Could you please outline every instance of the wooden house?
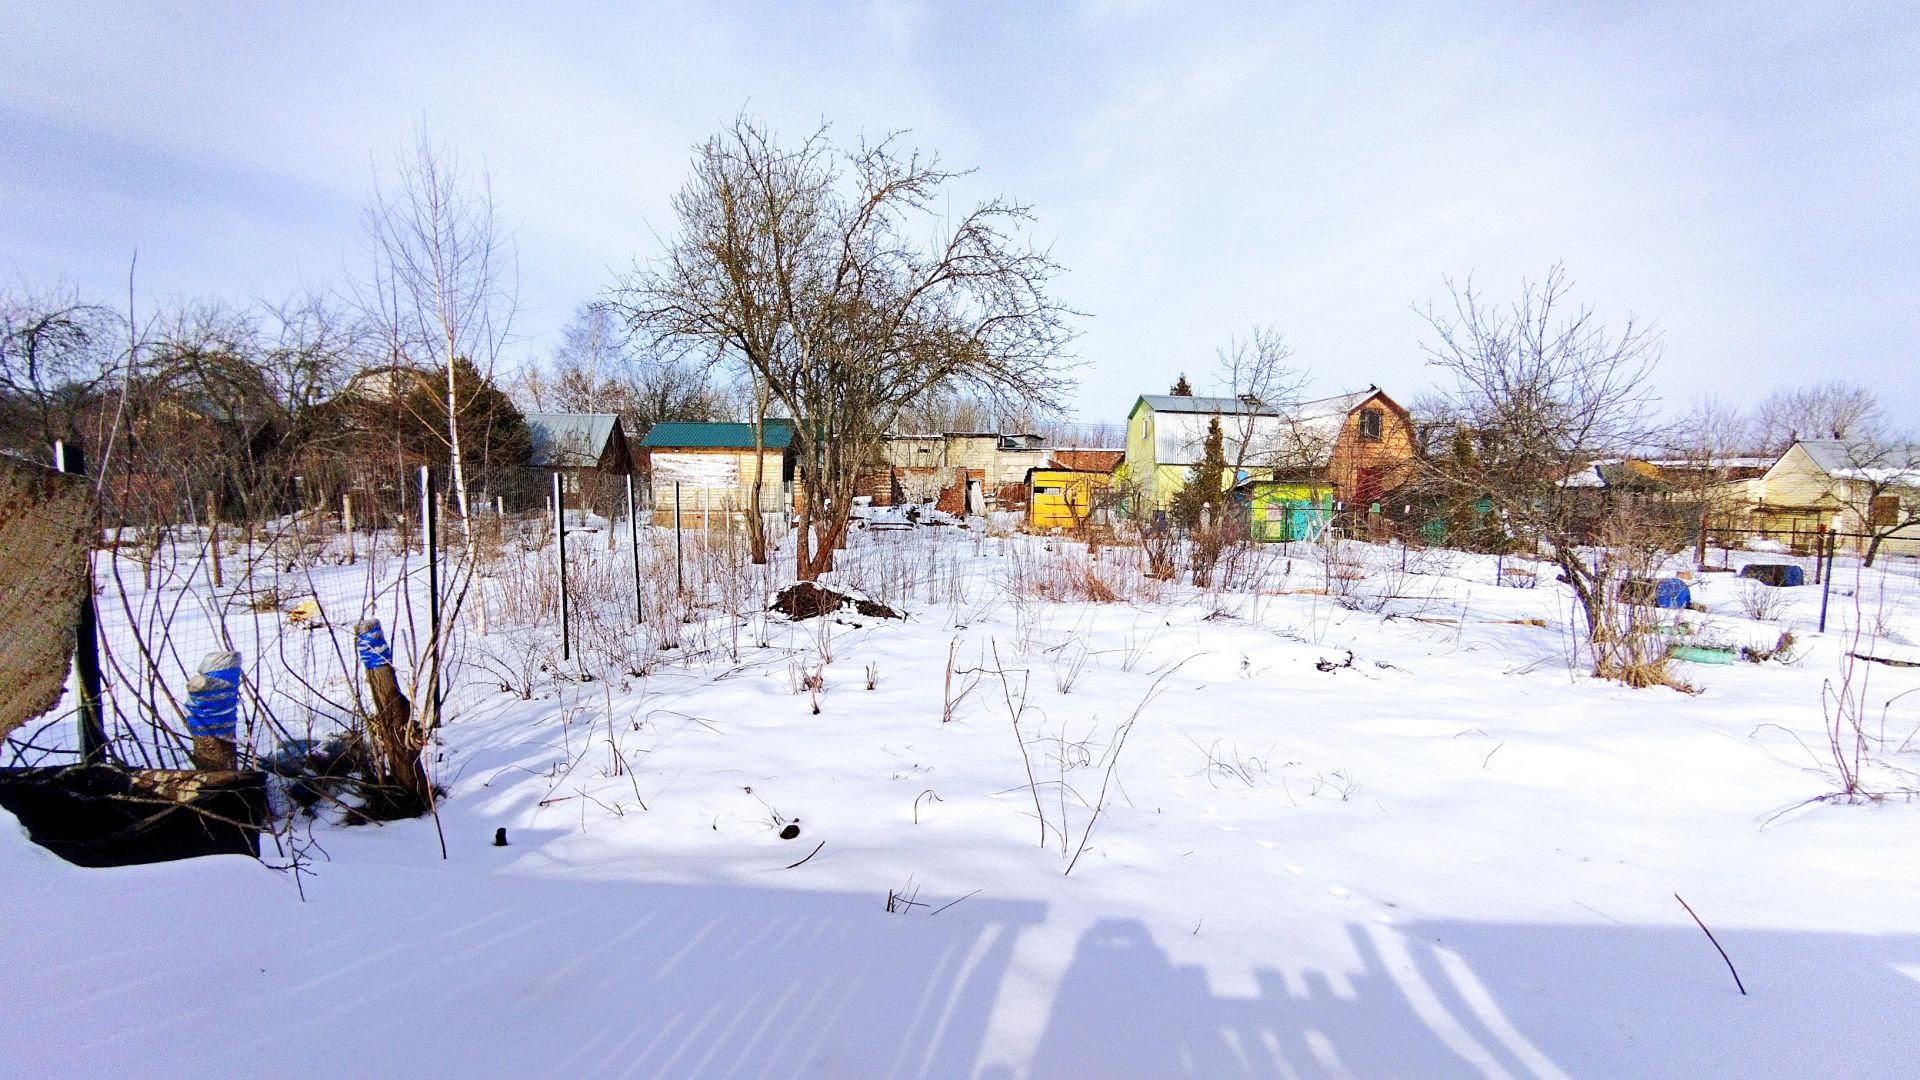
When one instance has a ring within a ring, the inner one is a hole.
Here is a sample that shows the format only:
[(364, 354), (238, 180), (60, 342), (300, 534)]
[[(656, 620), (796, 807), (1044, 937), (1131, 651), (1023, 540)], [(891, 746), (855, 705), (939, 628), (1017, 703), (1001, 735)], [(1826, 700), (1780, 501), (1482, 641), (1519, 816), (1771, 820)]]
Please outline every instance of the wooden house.
[(1920, 555), (1920, 525), (1905, 524), (1920, 517), (1920, 447), (1858, 443), (1830, 440), (1796, 440), (1760, 478), (1728, 482), (1713, 489), (1716, 514), (1756, 533), (1782, 538), (1795, 547), (1809, 547), (1820, 534), (1834, 531), (1854, 537), (1848, 544), (1865, 550), (1873, 533), (1887, 534), (1879, 549), (1889, 554)]
[(878, 505), (906, 503), (933, 503), (940, 510), (957, 515), (1001, 509), (1022, 509), (1026, 504), (1027, 473), (1049, 463), (1049, 453), (1039, 436), (1025, 433), (948, 432), (937, 435), (890, 435), (882, 447), (883, 461), (863, 479), (862, 490)]

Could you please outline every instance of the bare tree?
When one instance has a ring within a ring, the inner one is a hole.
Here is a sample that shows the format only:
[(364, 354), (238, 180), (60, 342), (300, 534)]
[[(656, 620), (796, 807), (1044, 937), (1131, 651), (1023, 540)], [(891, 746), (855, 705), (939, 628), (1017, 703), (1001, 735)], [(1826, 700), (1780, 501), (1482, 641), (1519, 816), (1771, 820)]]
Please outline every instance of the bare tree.
[(1756, 440), (1767, 453), (1783, 453), (1796, 439), (1822, 439), (1855, 440), (1873, 437), (1878, 431), (1881, 419), (1880, 403), (1872, 390), (1841, 379), (1812, 386), (1775, 392), (1762, 401), (1756, 410), (1754, 420)]
[(1254, 327), (1246, 338), (1234, 337), (1216, 353), (1219, 383), (1244, 407), (1226, 418), (1233, 452), (1227, 461), (1235, 476), (1250, 465), (1278, 466), (1294, 452), (1283, 432), (1286, 425), (1275, 423), (1272, 418), (1286, 418), (1297, 410), (1306, 382), (1305, 374), (1290, 364), (1294, 353), (1276, 327)]
[(109, 309), (82, 301), (72, 288), (35, 289), (24, 286), (0, 290), (0, 425), (7, 448), (41, 461), (54, 440), (80, 438), (81, 413), (113, 371), (124, 349), (124, 329), (119, 316)]
[(1755, 423), (1750, 415), (1715, 395), (1699, 395), (1661, 437), (1667, 454), (1678, 460), (1680, 468), (1664, 467), (1660, 470), (1674, 514), (1683, 513), (1696, 522), (1695, 560), (1704, 565), (1716, 508), (1725, 507), (1724, 484), (1734, 476), (1738, 459), (1756, 447)]
[(633, 324), (660, 338), (699, 341), (754, 372), (794, 421), (802, 497), (796, 539), (796, 573), (805, 580), (829, 571), (844, 534), (859, 475), (880, 460), (881, 441), (906, 406), (938, 388), (957, 388), (1050, 407), (1065, 384), (1056, 373), (1071, 313), (1047, 293), (1058, 265), (1019, 236), (1033, 219), (1027, 206), (993, 198), (952, 219), (935, 210), (955, 173), (887, 138), (838, 150), (822, 128), (795, 147), (784, 147), (759, 124), (744, 117), (696, 151), (691, 178), (674, 200), (681, 233), (662, 265), (630, 275), (617, 292), (619, 306)]
[(635, 412), (637, 392), (632, 375), (632, 359), (628, 349), (628, 335), (614, 314), (599, 304), (582, 304), (571, 319), (562, 329), (561, 341), (547, 364), (529, 370), (527, 380), (536, 407), (560, 412), (629, 414)]
[(1753, 450), (1765, 440), (1756, 432), (1754, 418), (1716, 395), (1697, 395), (1673, 426), (1665, 439), (1670, 452), (1691, 460), (1709, 463), (1722, 462)]
[(1593, 538), (1591, 522), (1583, 521), (1578, 491), (1565, 481), (1597, 457), (1625, 453), (1645, 443), (1652, 425), (1649, 377), (1661, 351), (1656, 331), (1630, 316), (1617, 333), (1607, 330), (1589, 307), (1573, 305), (1565, 270), (1556, 264), (1539, 283), (1523, 279), (1517, 298), (1505, 305), (1488, 300), (1468, 283), (1445, 282), (1452, 302), (1443, 309), (1430, 304), (1421, 312), (1434, 336), (1424, 347), (1429, 363), (1452, 376), (1450, 405), (1471, 442), (1471, 453), (1427, 458), (1439, 481), (1467, 489), (1488, 500), (1499, 519), (1521, 541), (1536, 545), (1557, 565), (1573, 592), (1595, 654), (1596, 674), (1614, 678), (1607, 652), (1613, 569), (1623, 564), (1601, 552), (1590, 559), (1582, 546)]
[(462, 445), (460, 387), (456, 379), (456, 362), (465, 361), (484, 377), (490, 377), (509, 333), (517, 304), (512, 282), (513, 258), (497, 221), (490, 183), (484, 173), (471, 178), (449, 147), (434, 144), (423, 127), (411, 147), (396, 156), (391, 184), (383, 187), (378, 176), (364, 223), (372, 246), (373, 272), (365, 290), (365, 304), (385, 333), (392, 363), (442, 372), (446, 386), (446, 438), (455, 504), (472, 543), (471, 518)]

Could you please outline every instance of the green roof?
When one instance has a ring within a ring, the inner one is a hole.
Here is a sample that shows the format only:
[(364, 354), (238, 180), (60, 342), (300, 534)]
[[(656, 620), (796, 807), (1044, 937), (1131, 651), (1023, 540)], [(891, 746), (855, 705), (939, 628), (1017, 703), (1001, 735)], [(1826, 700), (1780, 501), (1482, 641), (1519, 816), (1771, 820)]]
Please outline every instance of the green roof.
[[(641, 442), (642, 446), (651, 449), (752, 449), (755, 444), (754, 424), (746, 423), (716, 422), (663, 422), (653, 426)], [(784, 450), (790, 445), (792, 437), (792, 423), (784, 419), (768, 419), (763, 426), (763, 444), (766, 449)]]

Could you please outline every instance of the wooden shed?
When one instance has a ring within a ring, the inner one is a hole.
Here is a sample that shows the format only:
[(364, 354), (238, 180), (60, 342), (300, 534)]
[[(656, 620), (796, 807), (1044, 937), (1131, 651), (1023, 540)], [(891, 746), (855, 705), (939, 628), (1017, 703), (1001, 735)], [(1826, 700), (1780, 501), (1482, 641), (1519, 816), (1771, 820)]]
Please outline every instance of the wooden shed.
[(792, 423), (783, 419), (769, 419), (759, 429), (757, 457), (755, 424), (714, 422), (662, 422), (650, 429), (641, 443), (657, 518), (670, 523), (676, 486), (681, 503), (683, 524), (691, 514), (709, 512), (731, 516), (751, 508), (756, 478), (760, 486), (759, 512), (774, 513), (789, 510), (795, 472)]
[(1035, 531), (1054, 529), (1075, 530), (1094, 522), (1102, 510), (1103, 496), (1112, 483), (1112, 473), (1105, 471), (1046, 468), (1036, 468), (1029, 471), (1027, 479), (1027, 520), (1029, 528)]
[(540, 472), (556, 472), (561, 474), (564, 505), (568, 509), (589, 509), (608, 515), (624, 496), (624, 478), (634, 471), (635, 462), (619, 416), (611, 413), (528, 413), (523, 415), (530, 435), (529, 467)]

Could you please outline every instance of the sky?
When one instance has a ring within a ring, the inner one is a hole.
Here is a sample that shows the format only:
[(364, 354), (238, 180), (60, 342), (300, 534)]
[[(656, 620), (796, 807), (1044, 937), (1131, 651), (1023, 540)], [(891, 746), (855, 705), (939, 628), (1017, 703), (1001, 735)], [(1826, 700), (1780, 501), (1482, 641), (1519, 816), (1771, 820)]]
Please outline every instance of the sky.
[(544, 357), (573, 311), (661, 252), (676, 230), (669, 199), (686, 178), (692, 148), (746, 111), (793, 140), (826, 122), (837, 139), (892, 132), (969, 174), (950, 189), (956, 208), (1000, 194), (1034, 207), (1035, 237), (1065, 269), (1055, 293), (1078, 312), (1076, 419), (1119, 422), (1139, 393), (1161, 393), (1183, 371), (1202, 392), (1214, 386), (1217, 349), (1259, 325), (1280, 330), (1316, 394), (1378, 385), (1404, 403), (1440, 381), (1421, 350), (1433, 335), (1417, 310), (1447, 300), (1448, 277), (1502, 300), (1558, 263), (1605, 325), (1651, 320), (1662, 332), (1656, 388), (1673, 413), (1706, 394), (1746, 407), (1773, 391), (1841, 377), (1873, 387), (1897, 423), (1920, 410), (1920, 6), (1906, 4), (1212, 4), (1101, 0), (1082, 3), (97, 5), (0, 0), (0, 279), (122, 299), (136, 249), (138, 300), (278, 298), (312, 288), (346, 289), (369, 265), (362, 220), (375, 180), (422, 128), (488, 179), (517, 256), (517, 359)]

